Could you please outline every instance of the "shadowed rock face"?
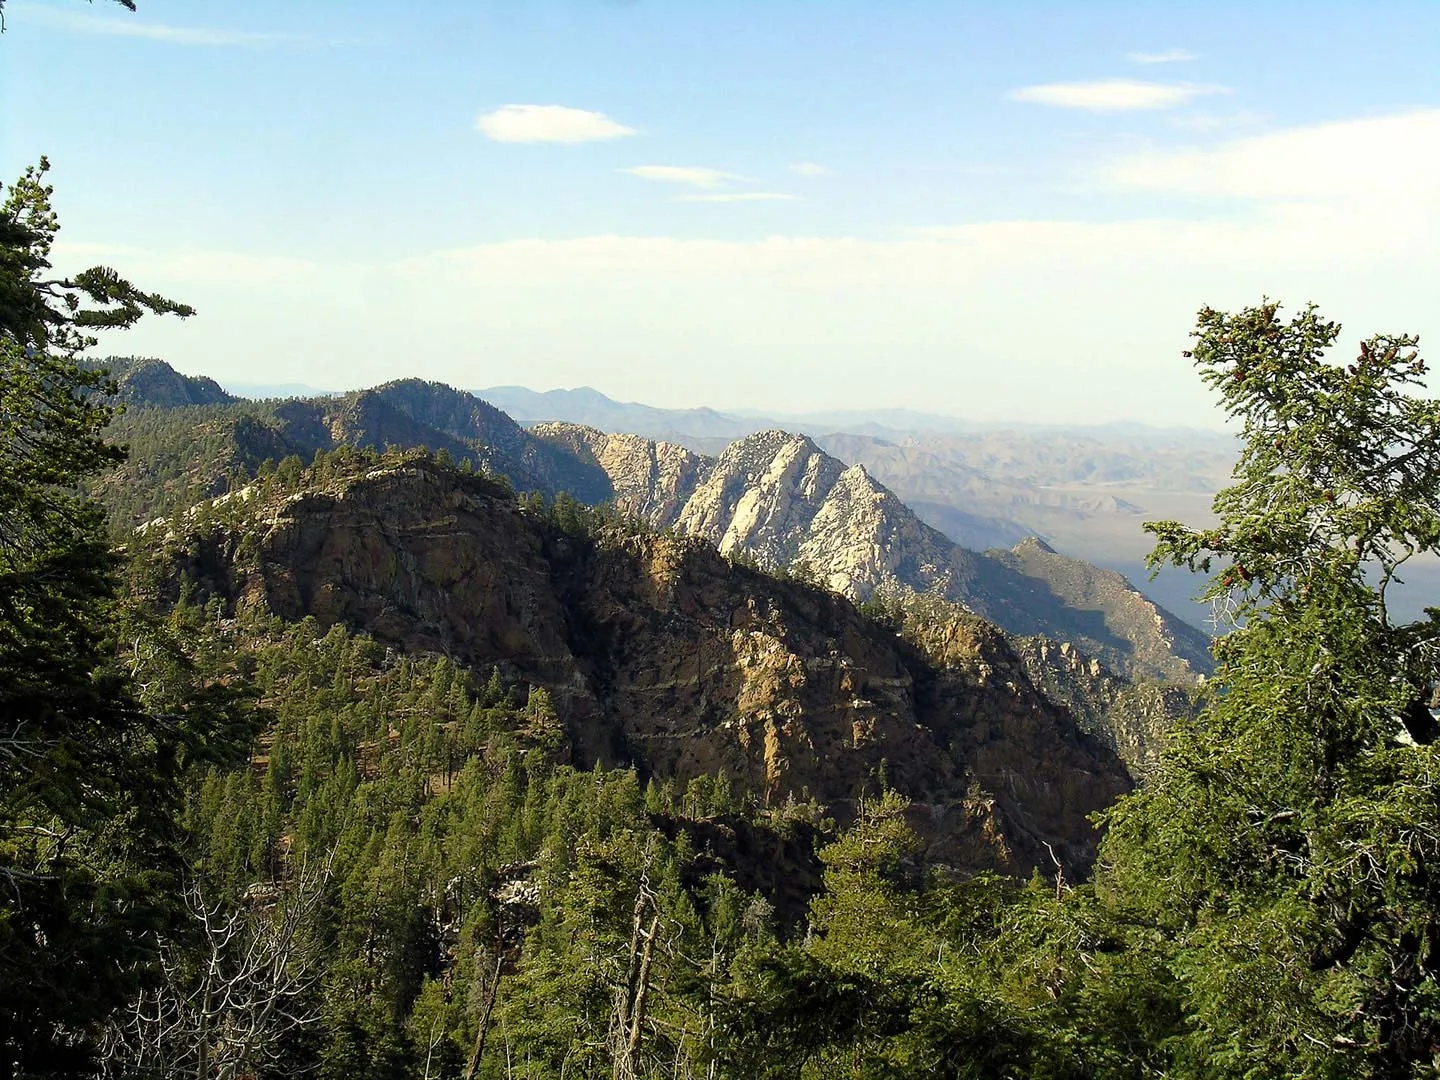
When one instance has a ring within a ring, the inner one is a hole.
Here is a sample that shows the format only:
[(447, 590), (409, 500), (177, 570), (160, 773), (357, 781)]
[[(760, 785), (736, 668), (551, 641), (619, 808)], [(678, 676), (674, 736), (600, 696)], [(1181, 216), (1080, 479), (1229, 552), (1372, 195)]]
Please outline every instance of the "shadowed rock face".
[(990, 552), (992, 558), (1009, 570), (1046, 583), (1048, 590), (1071, 610), (1102, 612), (1105, 627), (1112, 635), (1130, 643), (1129, 663), (1119, 669), (1128, 673), (1184, 682), (1213, 670), (1208, 636), (1149, 600), (1120, 574), (1061, 554), (1037, 538), (1028, 538), (1006, 552)]
[(1052, 865), (1047, 843), (1073, 875), (1093, 858), (1094, 836), (1087, 817), (1129, 787), (1125, 769), (1112, 752), (1034, 690), (1020, 661), (997, 630), (963, 613), (927, 630), (926, 652), (862, 616), (843, 597), (736, 567), (698, 538), (615, 534), (598, 542), (569, 538), (522, 510), (497, 486), (428, 463), (374, 470), (254, 509), (238, 524), (211, 526), (177, 546), (176, 568), (233, 607), (256, 606), (291, 619), (312, 615), (323, 623), (342, 622), (406, 650), (443, 651), (484, 673), (490, 666), (550, 690), (569, 732), (577, 763), (633, 761), (653, 775), (680, 781), (723, 770), (735, 785), (772, 802), (813, 794), (843, 820), (861, 795), (878, 789), (878, 775), (915, 800), (915, 820), (937, 858), (966, 870), (993, 868), (1020, 873)]
[(544, 441), (563, 448), (580, 460), (597, 466), (608, 476), (617, 509), (661, 527), (674, 525), (708, 467), (710, 461), (681, 446), (664, 442), (654, 442), (636, 435), (607, 435), (590, 428), (561, 424), (544, 426)]
[(1013, 633), (1070, 641), (1124, 676), (1190, 681), (1211, 666), (1206, 637), (1154, 604), (1119, 575), (1058, 554), (1033, 537), (1008, 552), (977, 553), (961, 548), (924, 522), (861, 466), (846, 466), (806, 437), (778, 431), (761, 432), (734, 442), (716, 458), (704, 458), (681, 447), (630, 436), (614, 436), (573, 424), (542, 424), (533, 433), (606, 470), (620, 510), (710, 541), (726, 554), (744, 554), (770, 570), (788, 569), (859, 601), (888, 585), (935, 593), (959, 603)]

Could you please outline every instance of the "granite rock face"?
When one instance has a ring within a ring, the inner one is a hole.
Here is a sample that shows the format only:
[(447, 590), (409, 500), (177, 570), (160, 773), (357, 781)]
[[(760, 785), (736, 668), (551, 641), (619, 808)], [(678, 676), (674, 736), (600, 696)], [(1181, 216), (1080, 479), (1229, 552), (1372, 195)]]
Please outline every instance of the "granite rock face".
[(611, 479), (617, 508), (653, 524), (712, 541), (723, 554), (747, 557), (771, 571), (788, 571), (862, 602), (888, 586), (933, 593), (959, 603), (1014, 634), (1068, 641), (1124, 676), (1189, 682), (1211, 669), (1206, 637), (1152, 602), (1119, 575), (1064, 556), (1032, 537), (1010, 551), (974, 552), (958, 546), (922, 520), (861, 466), (847, 466), (804, 436), (769, 430), (735, 441), (716, 458), (706, 458), (674, 445), (567, 424), (542, 424), (532, 433), (599, 465)]
[[(929, 641), (914, 643), (864, 616), (842, 596), (736, 565), (700, 538), (617, 531), (594, 540), (564, 535), (493, 483), (423, 461), (369, 470), (232, 514), (227, 523), (199, 514), (193, 534), (170, 539), (174, 573), (199, 584), (196, 599), (349, 625), (404, 650), (446, 653), (483, 674), (491, 668), (549, 690), (566, 726), (577, 764), (632, 761), (648, 774), (679, 782), (718, 771), (771, 805), (814, 796), (843, 822), (861, 795), (876, 792), (880, 776), (914, 800), (914, 818), (934, 857), (963, 870), (997, 869), (1017, 874), (1052, 865), (1048, 844), (1070, 873), (1081, 873), (1093, 857), (1095, 836), (1087, 817), (1129, 788), (1129, 776), (1113, 751), (1038, 692), (1003, 634), (963, 612), (928, 631)], [(774, 467), (823, 485), (833, 467), (801, 454)], [(761, 501), (729, 519), (797, 522), (804, 513)]]
[(663, 526), (674, 525), (709, 464), (706, 459), (681, 446), (665, 442), (654, 442), (635, 435), (608, 435), (594, 429), (568, 425), (544, 425), (533, 432), (546, 442), (563, 448), (579, 460), (603, 470), (609, 481), (615, 505), (624, 513)]
[(1086, 656), (1069, 643), (1037, 638), (1023, 638), (1011, 642), (1032, 684), (1051, 701), (1066, 707), (1082, 729), (1098, 737), (1121, 758), (1137, 781), (1141, 780), (1157, 766), (1167, 736), (1177, 722), (1197, 713), (1197, 688), (1162, 682), (1133, 682), (1117, 675), (1098, 660)]

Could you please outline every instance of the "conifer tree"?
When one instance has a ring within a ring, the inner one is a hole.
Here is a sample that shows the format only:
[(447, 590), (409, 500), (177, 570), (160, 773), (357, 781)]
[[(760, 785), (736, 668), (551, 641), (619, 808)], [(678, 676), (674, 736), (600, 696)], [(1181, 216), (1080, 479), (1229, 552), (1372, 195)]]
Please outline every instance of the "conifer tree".
[(1267, 303), (1232, 315), (1206, 309), (1200, 316), (1192, 357), (1231, 415), (1243, 423), (1244, 447), (1231, 485), (1214, 500), (1219, 524), (1203, 530), (1168, 521), (1148, 526), (1159, 538), (1154, 559), (1217, 572), (1207, 592), (1234, 628), (1217, 642), (1218, 690), (1202, 717), (1176, 732), (1156, 777), (1110, 812), (1098, 893), (1135, 924), (1149, 926), (1187, 1023), (1173, 1045), (1175, 1077), (1431, 1077), (1440, 1067), (1440, 752), (1430, 711), (1440, 639), (1436, 610), (1415, 623), (1394, 620), (1390, 594), (1410, 558), (1440, 551), (1440, 402), (1414, 393), (1426, 373), (1412, 336), (1377, 336), (1361, 344), (1356, 362), (1342, 366), (1325, 359), (1341, 329), (1309, 307), (1287, 322)]
[(190, 733), (185, 716), (155, 716), (140, 705), (127, 674), (114, 663), (118, 571), (99, 509), (76, 493), (81, 482), (124, 456), (101, 437), (112, 412), (102, 397), (110, 387), (103, 371), (81, 369), (76, 360), (96, 329), (128, 327), (148, 311), (188, 315), (191, 309), (140, 290), (107, 268), (95, 267), (68, 278), (54, 275), (48, 258), (58, 226), (43, 158), (11, 187), (0, 205), (0, 1076), (66, 1074), (85, 1066), (98, 1022), (129, 993), (153, 952), (153, 935), (171, 905), (164, 886), (180, 755)]

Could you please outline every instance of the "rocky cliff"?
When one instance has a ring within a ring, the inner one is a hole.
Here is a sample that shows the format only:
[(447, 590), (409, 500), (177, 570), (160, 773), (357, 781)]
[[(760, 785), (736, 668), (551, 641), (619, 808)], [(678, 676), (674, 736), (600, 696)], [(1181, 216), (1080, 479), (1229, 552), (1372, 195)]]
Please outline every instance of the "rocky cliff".
[(1114, 750), (1137, 780), (1141, 780), (1156, 766), (1167, 736), (1177, 721), (1195, 714), (1199, 691), (1196, 687), (1160, 682), (1134, 682), (1117, 675), (1098, 660), (1085, 656), (1069, 642), (1057, 642), (1042, 638), (1022, 638), (1011, 642), (1031, 682), (1048, 700), (1066, 707), (1079, 725)]
[(748, 557), (771, 570), (789, 570), (857, 600), (867, 600), (880, 587), (897, 585), (951, 599), (1015, 634), (1065, 640), (1127, 677), (1190, 681), (1211, 668), (1206, 637), (1150, 601), (1119, 575), (1058, 554), (1037, 540), (1025, 540), (1011, 552), (976, 553), (960, 547), (923, 521), (862, 466), (846, 466), (804, 436), (771, 430), (735, 441), (716, 458), (706, 458), (678, 446), (567, 424), (542, 424), (533, 433), (603, 468), (610, 478), (619, 509), (653, 523), (712, 541), (723, 553)]
[(653, 775), (680, 780), (719, 771), (770, 804), (813, 795), (843, 819), (857, 797), (885, 780), (915, 800), (915, 820), (938, 859), (965, 869), (995, 868), (1015, 872), (1051, 865), (1049, 848), (1075, 873), (1094, 855), (1090, 815), (1126, 789), (1129, 781), (1117, 757), (1032, 687), (1022, 662), (997, 630), (963, 613), (930, 630), (925, 649), (862, 615), (844, 597), (734, 565), (702, 539), (613, 530), (596, 539), (562, 534), (544, 518), (521, 510), (503, 487), (423, 460), (367, 470), (271, 500), (231, 497), (223, 508), (193, 516), (187, 534), (162, 540), (156, 525), (145, 542), (166, 549), (172, 579), (196, 582), (198, 599), (360, 628), (403, 650), (442, 651), (482, 673), (490, 667), (548, 689), (566, 725), (577, 763), (633, 761)]

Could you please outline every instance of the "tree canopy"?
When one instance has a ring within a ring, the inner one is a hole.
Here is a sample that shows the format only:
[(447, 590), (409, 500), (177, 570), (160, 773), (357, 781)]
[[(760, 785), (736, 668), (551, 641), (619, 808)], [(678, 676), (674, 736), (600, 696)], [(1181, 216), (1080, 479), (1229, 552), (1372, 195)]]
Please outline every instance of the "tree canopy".
[(1189, 1019), (1178, 1054), (1178, 1075), (1331, 1077), (1430, 1075), (1440, 1064), (1440, 771), (1430, 707), (1436, 673), (1437, 613), (1410, 624), (1395, 624), (1386, 599), (1408, 560), (1440, 550), (1440, 402), (1414, 394), (1426, 371), (1412, 336), (1372, 336), (1348, 366), (1326, 359), (1341, 328), (1308, 307), (1286, 322), (1273, 302), (1232, 314), (1202, 310), (1192, 356), (1230, 414), (1243, 422), (1244, 445), (1232, 485), (1215, 497), (1216, 527), (1196, 530), (1171, 521), (1146, 526), (1158, 537), (1153, 559), (1218, 572), (1206, 591), (1234, 627), (1217, 641), (1217, 689), (1200, 719), (1177, 730), (1156, 778), (1108, 814), (1099, 893), (1158, 934)]
[(42, 160), (10, 188), (0, 206), (0, 1075), (64, 1073), (84, 1066), (98, 1024), (131, 991), (170, 902), (165, 893), (183, 748), (197, 731), (182, 696), (169, 716), (146, 708), (121, 657), (118, 565), (99, 509), (76, 492), (80, 483), (123, 457), (101, 434), (110, 417), (104, 372), (82, 371), (75, 360), (97, 329), (128, 327), (147, 311), (188, 315), (191, 309), (139, 290), (108, 268), (96, 267), (70, 277), (52, 276), (49, 254), (58, 227)]

